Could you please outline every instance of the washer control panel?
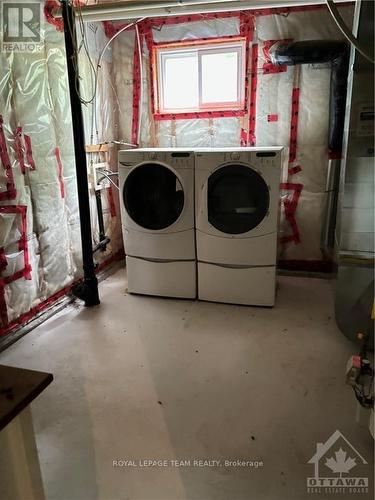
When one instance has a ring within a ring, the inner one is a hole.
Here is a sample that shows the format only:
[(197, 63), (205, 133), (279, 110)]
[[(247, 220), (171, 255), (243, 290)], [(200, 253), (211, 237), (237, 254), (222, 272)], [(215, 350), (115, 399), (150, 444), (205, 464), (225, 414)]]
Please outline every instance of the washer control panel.
[(119, 151), (119, 163), (124, 166), (129, 167), (145, 162), (161, 162), (177, 169), (182, 168), (193, 168), (194, 164), (194, 152), (190, 151), (156, 151), (150, 150), (148, 151), (134, 150)]

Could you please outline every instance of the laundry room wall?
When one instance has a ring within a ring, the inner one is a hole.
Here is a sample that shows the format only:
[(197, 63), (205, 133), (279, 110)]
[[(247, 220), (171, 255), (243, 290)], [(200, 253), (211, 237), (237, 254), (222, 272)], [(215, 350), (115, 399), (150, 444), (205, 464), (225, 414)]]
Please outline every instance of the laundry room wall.
[[(279, 259), (283, 265), (297, 263), (304, 268), (324, 266), (324, 258), (320, 250), (320, 236), (328, 155), (327, 148), (330, 67), (324, 65), (295, 67), (276, 73), (267, 60), (267, 50), (272, 40), (340, 39), (341, 35), (323, 6), (314, 8), (275, 9), (175, 18), (144, 19), (138, 26), (142, 51), (140, 66), (134, 27), (122, 32), (109, 47), (97, 69), (98, 57), (105, 44), (126, 22), (101, 22), (77, 24), (80, 80), (84, 116), (86, 144), (107, 143), (109, 154), (87, 153), (89, 172), (96, 163), (105, 161), (111, 170), (117, 170), (117, 150), (134, 145), (157, 147), (213, 147), (283, 145), (286, 149), (282, 181)], [(44, 7), (42, 51), (37, 54), (23, 53), (0, 53), (2, 75), (0, 85), (0, 334), (5, 334), (34, 317), (47, 305), (66, 292), (82, 273), (79, 217), (72, 130), (62, 20), (53, 16), (59, 4), (56, 0), (47, 0)], [(155, 117), (152, 100), (152, 69), (149, 54), (154, 42), (220, 37), (229, 35), (245, 35), (248, 41), (248, 109), (246, 116), (233, 116), (159, 120)], [(105, 229), (112, 242), (105, 251), (94, 254), (96, 262), (105, 263), (122, 253), (122, 243), (118, 191), (111, 185), (102, 190)], [(94, 244), (99, 240), (95, 193), (91, 188), (91, 207)], [(346, 4), (340, 10), (347, 23), (351, 23), (354, 6)], [(300, 112), (291, 137), (292, 106)], [(296, 139), (296, 150), (289, 145)]]
[[(307, 65), (277, 69), (269, 62), (267, 50), (276, 40), (329, 40), (342, 39), (342, 35), (336, 26), (325, 6), (317, 6), (260, 10), (170, 18), (147, 19), (138, 24), (142, 45), (142, 83), (135, 33), (127, 32), (118, 36), (113, 45), (113, 76), (119, 104), (119, 137), (129, 142), (139, 143), (141, 147), (182, 147), (285, 146), (285, 158), (282, 178), (279, 259), (283, 266), (322, 270), (330, 268), (330, 261), (320, 250), (320, 239), (326, 195), (325, 190), (329, 154), (328, 147), (329, 92), (331, 68), (329, 64)], [(149, 53), (154, 43), (215, 38), (231, 35), (244, 35), (248, 41), (248, 111), (245, 116), (218, 117), (213, 114), (197, 119), (190, 116), (186, 119), (161, 119), (154, 113), (152, 98), (152, 69)], [(353, 4), (345, 4), (339, 9), (347, 24), (351, 25), (354, 9)], [(107, 30), (115, 33), (125, 22), (106, 23)], [(139, 142), (136, 135), (140, 118), (141, 132)]]
[[(66, 65), (66, 59), (62, 20), (54, 18), (51, 12), (57, 5), (56, 1), (46, 1), (42, 21), (42, 47), (39, 53), (0, 52), (1, 77), (0, 82), (0, 335), (4, 335), (33, 318), (43, 309), (68, 291), (70, 287), (82, 274), (80, 227), (70, 104)], [(95, 142), (114, 138), (117, 134), (114, 129), (117, 120), (113, 116), (114, 108), (110, 77), (112, 64), (110, 51), (103, 63), (103, 69), (99, 77), (97, 108), (97, 127), (95, 126)], [(106, 231), (112, 242), (104, 252), (96, 252), (95, 257), (96, 263), (104, 265), (122, 252), (122, 243), (117, 194), (106, 188), (102, 196)], [(97, 26), (86, 26), (86, 33), (92, 33), (93, 60), (95, 60), (95, 48), (108, 39), (100, 22)], [(81, 54), (79, 63), (82, 69), (82, 94), (87, 97), (92, 90), (89, 85), (90, 73), (87, 69), (87, 57)], [(91, 190), (92, 225), (94, 244), (98, 242), (98, 228), (94, 190)], [(84, 106), (87, 142), (90, 142), (90, 105)], [(108, 161), (112, 169), (116, 169), (117, 155), (112, 147)], [(98, 161), (95, 155), (88, 155), (88, 163)]]

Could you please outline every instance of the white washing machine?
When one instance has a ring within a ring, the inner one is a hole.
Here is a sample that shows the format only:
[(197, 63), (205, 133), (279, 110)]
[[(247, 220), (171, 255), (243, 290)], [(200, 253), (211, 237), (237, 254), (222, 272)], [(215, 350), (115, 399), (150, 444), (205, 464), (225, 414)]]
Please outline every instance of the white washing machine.
[(121, 203), (121, 217), (127, 269), (128, 291), (134, 293), (183, 298), (196, 298), (196, 262), (194, 204), (194, 153), (188, 150), (166, 149), (137, 149), (119, 151), (119, 180)]
[(282, 162), (282, 147), (266, 148), (207, 149), (196, 150), (195, 168), (196, 218), (196, 232), (198, 271), (198, 298), (202, 300), (249, 305), (273, 306), (275, 301), (279, 200), (279, 191)]

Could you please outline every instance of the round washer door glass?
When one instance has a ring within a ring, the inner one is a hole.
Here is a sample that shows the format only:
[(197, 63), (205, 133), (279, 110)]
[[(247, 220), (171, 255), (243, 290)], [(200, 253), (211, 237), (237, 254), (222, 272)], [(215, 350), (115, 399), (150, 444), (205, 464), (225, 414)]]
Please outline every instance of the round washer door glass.
[(239, 234), (248, 232), (258, 226), (267, 214), (269, 207), (269, 190), (265, 181), (257, 172), (246, 166), (238, 164), (227, 164), (214, 172), (208, 179), (208, 219), (211, 225), (223, 232), (229, 234)]
[(182, 186), (176, 175), (169, 168), (157, 163), (147, 163), (135, 168), (130, 172), (124, 184), (123, 193), (123, 199), (126, 211), (134, 222), (145, 229), (154, 230), (162, 230), (172, 225), (179, 217), (183, 209), (184, 203), (184, 194)]

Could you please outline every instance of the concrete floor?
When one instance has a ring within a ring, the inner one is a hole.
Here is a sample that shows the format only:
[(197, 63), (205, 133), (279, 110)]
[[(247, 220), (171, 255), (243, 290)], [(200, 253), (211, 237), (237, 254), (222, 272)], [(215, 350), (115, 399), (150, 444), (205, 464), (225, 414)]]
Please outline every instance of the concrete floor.
[[(313, 474), (313, 466), (306, 463), (316, 451), (316, 443), (325, 441), (338, 428), (366, 458), (370, 476), (373, 445), (367, 429), (355, 424), (355, 402), (351, 389), (344, 385), (345, 363), (355, 348), (337, 329), (333, 316), (333, 282), (321, 279), (281, 277), (277, 303), (274, 309), (255, 308), (189, 301), (160, 299), (126, 295), (125, 273), (121, 270), (101, 284), (102, 306), (90, 310), (72, 305), (29, 334), (0, 355), (0, 363), (53, 372), (55, 381), (32, 405), (47, 499), (208, 500), (301, 500), (307, 498), (343, 498), (343, 495), (311, 495), (306, 492), (306, 478)], [(236, 459), (263, 461), (263, 467), (161, 467), (140, 467), (139, 459), (155, 460)], [(113, 460), (135, 460), (135, 466), (113, 467)], [(371, 492), (359, 498), (372, 498)]]

